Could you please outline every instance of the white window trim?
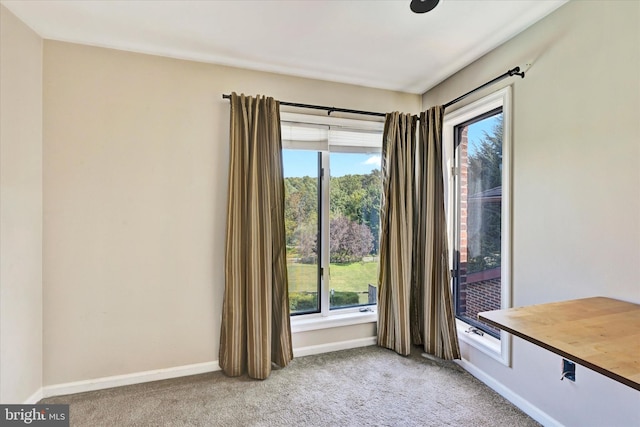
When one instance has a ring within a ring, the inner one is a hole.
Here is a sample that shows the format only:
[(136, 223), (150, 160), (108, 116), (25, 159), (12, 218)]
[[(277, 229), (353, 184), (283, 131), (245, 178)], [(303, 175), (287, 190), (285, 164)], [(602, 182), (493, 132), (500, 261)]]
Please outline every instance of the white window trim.
[[(290, 318), (292, 333), (369, 323), (377, 322), (377, 305), (360, 307), (345, 308), (330, 310), (329, 305), (330, 300), (329, 287), (325, 285), (325, 277), (328, 277), (329, 260), (328, 251), (322, 255), (321, 265), (325, 270), (325, 274), (321, 281), (321, 312), (291, 316)], [(330, 128), (347, 129), (382, 132), (384, 128), (384, 122), (379, 121), (361, 120), (295, 113), (280, 112), (281, 122), (287, 122), (326, 126)], [(322, 237), (325, 242), (329, 242), (329, 205), (325, 202), (322, 213), (324, 234)], [(325, 174), (323, 184), (323, 199), (328, 200), (330, 172)], [(322, 152), (322, 160), (323, 166), (328, 164), (329, 150), (317, 150)], [(368, 311), (361, 311), (363, 309)]]
[(364, 312), (357, 311), (343, 312), (340, 309), (338, 313), (332, 313), (328, 316), (324, 316), (320, 313), (292, 316), (290, 320), (292, 333), (304, 332), (321, 329), (349, 326), (366, 323), (376, 323), (378, 318), (377, 315), (377, 310), (375, 306), (369, 306), (372, 311)]
[[(491, 110), (502, 107), (503, 111), (503, 144), (502, 148), (503, 172), (502, 195), (503, 210), (501, 227), (503, 235), (508, 237), (502, 239), (501, 248), (502, 253), (501, 274), (502, 285), (501, 294), (501, 309), (511, 308), (512, 304), (512, 273), (511, 269), (512, 257), (511, 247), (512, 235), (512, 118), (511, 87), (508, 86), (450, 113), (445, 114), (443, 126), (444, 155), (443, 159), (445, 170), (451, 171), (454, 166), (454, 127)], [(486, 333), (482, 336), (468, 332), (470, 325), (456, 318), (456, 326), (459, 340), (475, 348), (506, 366), (511, 366), (511, 335), (500, 330), (500, 341)], [(445, 179), (445, 195), (447, 202), (446, 211), (448, 224), (455, 224), (453, 177), (450, 172)], [(449, 226), (448, 231), (449, 242), (454, 242), (453, 226)], [(453, 256), (455, 245), (450, 244), (450, 265), (453, 265)]]

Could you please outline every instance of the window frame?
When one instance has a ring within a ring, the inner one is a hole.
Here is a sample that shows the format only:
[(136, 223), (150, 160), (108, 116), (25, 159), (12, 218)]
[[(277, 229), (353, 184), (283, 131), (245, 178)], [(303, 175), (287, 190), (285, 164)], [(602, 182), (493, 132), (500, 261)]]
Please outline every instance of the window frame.
[[(334, 309), (330, 310), (329, 250), (323, 250), (319, 257), (320, 267), (324, 273), (320, 278), (320, 312), (294, 314), (290, 316), (292, 332), (298, 332), (335, 327), (352, 325), (377, 321), (377, 304)], [(315, 125), (348, 129), (359, 131), (383, 133), (384, 122), (380, 121), (351, 119), (295, 113), (281, 112), (281, 123), (297, 123), (303, 125)], [(330, 203), (328, 203), (330, 195), (330, 165), (329, 161), (331, 144), (328, 139), (326, 149), (318, 148), (310, 148), (310, 151), (321, 153), (321, 161), (322, 167), (325, 171), (321, 176), (321, 195), (322, 201), (319, 214), (322, 232), (319, 236), (322, 242), (329, 242)], [(298, 144), (294, 147), (286, 147), (283, 142), (283, 149), (304, 149)], [(354, 146), (354, 152), (364, 152), (363, 146)], [(378, 148), (381, 153), (382, 140)], [(370, 310), (363, 312), (363, 308)]]
[[(501, 268), (501, 309), (512, 308), (512, 200), (512, 117), (511, 86), (507, 86), (449, 113), (445, 114), (443, 121), (444, 154), (443, 159), (445, 170), (450, 171), (444, 179), (445, 187), (446, 212), (448, 224), (448, 236), (451, 243), (449, 255), (450, 265), (454, 266), (455, 251), (458, 243), (454, 240), (456, 236), (454, 232), (455, 226), (458, 220), (457, 215), (455, 167), (455, 129), (457, 125), (463, 124), (494, 110), (501, 107), (503, 116), (502, 171)], [(480, 335), (468, 331), (475, 326), (456, 318), (456, 325), (459, 341), (467, 344), (507, 366), (511, 366), (511, 334), (501, 330), (499, 340), (488, 334)], [(453, 296), (453, 274), (451, 284)]]

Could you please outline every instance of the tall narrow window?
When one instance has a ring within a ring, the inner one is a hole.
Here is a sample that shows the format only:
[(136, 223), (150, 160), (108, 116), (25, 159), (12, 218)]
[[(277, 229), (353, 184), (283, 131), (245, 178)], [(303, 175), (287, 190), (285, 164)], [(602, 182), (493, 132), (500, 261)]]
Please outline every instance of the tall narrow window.
[(290, 310), (293, 315), (318, 313), (326, 316), (332, 312), (357, 311), (377, 303), (377, 288), (381, 189), (381, 164), (382, 124), (343, 119), (333, 119), (330, 124), (318, 124), (318, 117), (296, 115), (296, 120), (283, 120), (283, 157), (285, 184), (285, 219)]
[(501, 277), (502, 195), (502, 169), (503, 117), (502, 108), (498, 108), (456, 126), (454, 131), (455, 139), (456, 177), (457, 210), (456, 245), (457, 249), (454, 266), (454, 288), (456, 316), (464, 321), (497, 338), (500, 336), (498, 330), (477, 320), (477, 313), (484, 311), (501, 309)]
[(459, 339), (506, 365), (510, 365), (510, 338), (507, 334), (479, 321), (477, 314), (481, 312), (511, 307), (511, 202), (510, 121), (511, 89), (507, 87), (445, 115), (443, 129), (443, 136), (445, 143), (445, 163), (451, 174), (445, 180), (448, 197), (447, 213), (452, 250), (451, 257), (453, 270), (452, 281)]

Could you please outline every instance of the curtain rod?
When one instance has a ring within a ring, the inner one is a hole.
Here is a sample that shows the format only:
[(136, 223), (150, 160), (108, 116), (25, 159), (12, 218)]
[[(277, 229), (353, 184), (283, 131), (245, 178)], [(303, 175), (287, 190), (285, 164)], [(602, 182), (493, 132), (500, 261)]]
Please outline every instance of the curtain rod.
[[(357, 114), (373, 116), (384, 117), (386, 113), (373, 112), (367, 111), (324, 106), (280, 101), (280, 105), (320, 110), (325, 110), (329, 116), (333, 112), (337, 112)], [(451, 101), (443, 105), (444, 109), (462, 100), (472, 94), (482, 89), (508, 77), (515, 75), (525, 78), (525, 73), (520, 71), (520, 67), (515, 67), (501, 75), (479, 86)], [(230, 99), (231, 95), (227, 94), (223, 94), (222, 99)]]
[[(288, 102), (284, 101), (279, 101), (280, 105), (291, 106), (295, 107), (313, 109), (320, 110), (324, 110), (328, 112), (327, 114), (329, 115), (333, 112), (339, 112), (366, 115), (374, 116), (385, 117), (386, 113), (382, 113), (374, 112), (359, 110), (347, 109), (335, 107), (331, 107), (315, 105)], [(230, 99), (231, 96), (227, 94), (222, 94), (223, 99)]]
[(508, 77), (515, 75), (517, 75), (524, 79), (525, 73), (520, 71), (520, 67), (518, 66), (493, 79), (477, 87), (453, 100), (443, 105), (444, 109), (462, 100), (472, 94)]

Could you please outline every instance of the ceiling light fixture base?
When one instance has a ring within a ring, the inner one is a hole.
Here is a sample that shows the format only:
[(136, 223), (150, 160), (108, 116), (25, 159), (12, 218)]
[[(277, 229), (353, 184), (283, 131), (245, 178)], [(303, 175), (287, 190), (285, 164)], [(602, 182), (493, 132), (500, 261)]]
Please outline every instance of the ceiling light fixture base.
[(411, 10), (415, 13), (420, 14), (428, 12), (434, 9), (438, 4), (440, 0), (412, 0), (410, 4)]

